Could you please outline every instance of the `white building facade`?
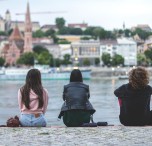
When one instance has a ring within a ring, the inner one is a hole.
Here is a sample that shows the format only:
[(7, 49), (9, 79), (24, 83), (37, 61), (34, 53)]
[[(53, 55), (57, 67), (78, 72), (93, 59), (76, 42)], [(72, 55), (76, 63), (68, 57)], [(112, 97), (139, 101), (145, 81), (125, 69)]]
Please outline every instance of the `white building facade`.
[[(106, 40), (101, 40), (100, 43), (100, 54), (101, 52), (100, 56), (102, 56), (103, 53), (108, 53), (112, 57), (116, 54), (117, 54), (121, 55), (124, 59), (124, 65), (127, 66), (136, 66), (137, 64), (137, 43), (131, 38), (121, 37), (123, 38), (119, 38), (116, 40), (110, 40), (112, 39)], [(102, 60), (101, 63), (102, 65)]]
[(135, 41), (133, 39), (129, 38), (123, 38), (125, 37), (117, 39), (118, 45), (117, 50), (117, 54), (121, 55), (124, 59), (125, 60), (124, 65), (127, 66), (136, 66), (137, 64), (137, 45)]
[(83, 64), (84, 59), (86, 59), (86, 58), (90, 60), (90, 65), (95, 65), (95, 58), (100, 58), (100, 41), (98, 40), (79, 40), (81, 41), (74, 42), (71, 44), (72, 54), (71, 58), (74, 64), (75, 63), (79, 63), (80, 66), (84, 65)]
[(106, 40), (101, 40), (100, 43), (100, 54), (101, 52), (100, 56), (102, 56), (102, 54), (106, 53), (110, 54), (111, 58), (112, 57), (116, 54), (117, 54), (117, 46), (118, 48), (117, 40), (113, 40), (110, 39)]

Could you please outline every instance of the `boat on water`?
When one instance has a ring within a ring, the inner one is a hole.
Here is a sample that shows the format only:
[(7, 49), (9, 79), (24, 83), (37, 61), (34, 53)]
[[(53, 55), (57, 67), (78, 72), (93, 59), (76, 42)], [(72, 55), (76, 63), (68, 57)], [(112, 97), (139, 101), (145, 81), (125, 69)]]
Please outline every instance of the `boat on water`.
[(127, 75), (122, 75), (118, 77), (118, 78), (122, 80), (125, 79), (129, 79), (129, 76)]
[[(30, 69), (26, 68), (12, 68), (8, 69), (4, 69), (0, 70), (0, 80), (25, 80), (26, 78), (27, 73), (31, 68)], [(58, 69), (51, 69), (37, 68), (40, 70), (41, 74), (42, 80), (69, 80), (70, 78), (71, 71), (61, 71)], [(91, 70), (81, 70), (82, 74), (84, 80), (90, 80), (91, 78)]]

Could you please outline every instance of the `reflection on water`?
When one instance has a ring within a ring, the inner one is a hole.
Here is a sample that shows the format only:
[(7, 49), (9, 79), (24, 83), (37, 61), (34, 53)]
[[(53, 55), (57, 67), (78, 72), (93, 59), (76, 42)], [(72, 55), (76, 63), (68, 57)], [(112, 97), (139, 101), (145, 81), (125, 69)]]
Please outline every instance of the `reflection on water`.
[[(103, 79), (95, 79), (88, 81), (84, 81), (84, 83), (88, 84), (90, 87), (90, 92), (91, 96), (90, 100), (96, 110), (96, 112), (94, 115), (94, 121), (108, 121), (109, 124), (120, 124), (119, 121), (119, 107), (117, 98), (114, 96), (113, 91), (118, 87), (123, 84), (128, 82), (127, 80), (109, 79), (105, 79), (101, 78)], [(5, 123), (10, 116), (19, 115), (19, 110), (18, 105), (17, 94), (18, 90), (24, 83), (24, 81), (0, 81), (0, 125)], [(43, 81), (43, 86), (48, 90), (49, 94), (49, 103), (46, 115), (45, 114), (49, 126), (52, 125), (63, 125), (62, 119), (61, 121), (57, 121), (57, 118), (60, 111), (61, 106), (63, 102), (62, 97), (63, 88), (64, 84), (68, 84), (69, 81), (65, 80), (65, 81), (60, 80), (58, 81), (47, 80), (49, 81)]]

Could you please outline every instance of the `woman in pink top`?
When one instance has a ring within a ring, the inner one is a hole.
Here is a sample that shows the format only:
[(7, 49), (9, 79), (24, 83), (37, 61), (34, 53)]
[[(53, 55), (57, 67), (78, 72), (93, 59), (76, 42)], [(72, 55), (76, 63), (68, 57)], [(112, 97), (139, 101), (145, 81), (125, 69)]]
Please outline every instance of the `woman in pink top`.
[(49, 99), (47, 90), (44, 88), (43, 87), (41, 81), (41, 75), (39, 70), (37, 69), (31, 69), (27, 74), (26, 78), (26, 82), (24, 86), (19, 89), (18, 94), (18, 98), (19, 106), (21, 114), (20, 119), (20, 124), (25, 127), (33, 127), (31, 126), (37, 127), (41, 126), (45, 127), (47, 123), (44, 117), (44, 115), (46, 112), (47, 107), (48, 103), (48, 99)]

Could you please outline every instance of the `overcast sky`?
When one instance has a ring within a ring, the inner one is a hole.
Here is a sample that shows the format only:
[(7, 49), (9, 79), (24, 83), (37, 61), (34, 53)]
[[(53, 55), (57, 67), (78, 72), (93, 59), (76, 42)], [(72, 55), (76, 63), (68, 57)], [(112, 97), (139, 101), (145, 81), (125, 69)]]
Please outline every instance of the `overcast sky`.
[[(40, 25), (47, 24), (54, 24), (55, 22), (55, 18), (58, 17), (64, 17), (66, 21), (66, 24), (71, 23), (80, 23), (85, 22), (92, 26), (101, 26), (105, 28), (105, 29), (122, 28), (123, 22), (125, 22), (126, 28), (130, 28), (131, 26), (135, 26), (138, 24), (149, 24), (152, 28), (152, 0), (29, 0), (30, 6), (30, 11), (33, 12), (56, 11), (66, 11), (66, 13), (56, 14), (47, 14), (31, 15), (31, 16), (32, 21), (39, 21)], [(27, 0), (0, 0), (0, 15), (4, 16), (7, 9), (11, 12), (11, 19), (14, 20), (23, 20), (25, 19), (23, 15), (21, 16), (16, 16), (15, 13), (19, 13), (27, 11), (26, 10), (26, 8)]]

